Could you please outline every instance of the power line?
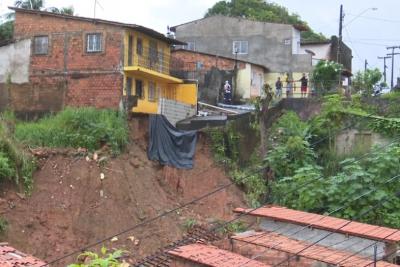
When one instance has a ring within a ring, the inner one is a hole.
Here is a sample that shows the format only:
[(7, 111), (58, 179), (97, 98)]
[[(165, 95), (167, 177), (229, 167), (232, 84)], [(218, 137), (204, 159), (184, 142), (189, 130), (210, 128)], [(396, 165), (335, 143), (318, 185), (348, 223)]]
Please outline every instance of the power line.
[[(120, 232), (109, 236), (100, 240), (85, 246), (75, 251), (65, 255), (50, 262), (40, 267), (49, 265), (69, 257), (105, 242), (116, 236), (119, 236), (147, 224), (157, 220), (172, 213), (184, 208), (185, 207), (195, 203), (207, 197), (225, 189), (234, 184), (234, 182), (231, 182), (210, 192), (204, 195), (180, 206), (171, 210), (165, 212), (148, 220), (135, 225)], [(237, 220), (248, 213), (242, 214), (236, 218), (232, 220), (226, 222), (220, 226), (212, 230), (212, 232), (220, 228), (224, 227)], [(244, 177), (249, 177), (260, 171), (264, 169), (264, 167), (258, 168), (248, 175)], [(395, 142), (393, 142), (380, 147), (379, 149), (386, 147)], [(248, 212), (250, 213), (262, 207), (258, 207), (253, 209)], [(311, 182), (303, 184), (300, 188), (311, 184)], [(315, 182), (323, 177), (320, 177), (312, 181)], [(343, 130), (339, 130), (333, 134), (336, 134)], [(371, 152), (362, 155), (365, 156), (372, 153)], [(297, 191), (299, 188), (294, 189), (296, 190), (292, 190), (292, 192)], [(353, 126), (357, 124), (359, 122), (354, 122)], [(350, 128), (348, 126), (342, 129)], [(371, 113), (368, 117), (372, 116)]]
[[(308, 246), (293, 255), (282, 261), (277, 264), (273, 265), (273, 267), (279, 266), (280, 265), (285, 262), (290, 260), (293, 257), (297, 255), (315, 245), (321, 241), (332, 235), (338, 231), (345, 227), (351, 223), (355, 220), (360, 218), (371, 211), (380, 206), (389, 199), (386, 197), (385, 201), (382, 201), (382, 200), (372, 207), (364, 212), (357, 216), (353, 216), (352, 221), (350, 221), (338, 228), (334, 231), (329, 233), (321, 238), (315, 242), (312, 243)], [(338, 265), (346, 260), (358, 254), (358, 253), (354, 254), (353, 256), (353, 254), (340, 261), (337, 265)], [(400, 191), (396, 193), (396, 196), (399, 197), (400, 193)], [(398, 178), (400, 175), (398, 175), (390, 179)], [(388, 237), (393, 234), (393, 233), (388, 236)]]
[[(358, 16), (358, 17), (366, 19), (373, 20), (388, 22), (393, 23), (400, 23), (400, 20), (396, 20), (381, 18), (377, 17), (363, 16)], [(349, 13), (347, 13), (347, 15), (352, 16), (354, 16), (355, 18), (356, 15)]]
[[(316, 222), (321, 220), (345, 208), (351, 204), (352, 203), (378, 190), (378, 185), (376, 188), (368, 191), (358, 196), (345, 205), (343, 205), (337, 209), (331, 212), (330, 212), (326, 215), (324, 215), (314, 222), (304, 226), (298, 230), (288, 236), (293, 236), (306, 229), (313, 226)], [(277, 266), (285, 262), (290, 260), (291, 257), (295, 256), (304, 251), (310, 247), (318, 243), (332, 234), (335, 233), (353, 221), (349, 221), (348, 223), (325, 236), (326, 237), (322, 238), (306, 247), (298, 252), (287, 259), (274, 266)], [(270, 250), (272, 250), (282, 243), (283, 242), (279, 242), (275, 246), (268, 248), (260, 253), (257, 254), (257, 256), (251, 258), (250, 260), (254, 260), (261, 256), (266, 252)], [(400, 174), (397, 175), (386, 180), (384, 184), (386, 184), (396, 179), (400, 178)], [(253, 242), (257, 239), (262, 237), (263, 236), (268, 235), (268, 233), (266, 233), (259, 236), (257, 236), (257, 238), (251, 241)], [(243, 266), (249, 262), (245, 262), (244, 264), (239, 266), (239, 267)], [(275, 232), (280, 229), (279, 228), (275, 230), (271, 232)], [(313, 238), (312, 236), (310, 239), (304, 240), (307, 241)]]
[[(221, 228), (226, 226), (235, 221), (246, 215), (250, 214), (255, 211), (263, 207), (264, 206), (259, 206), (261, 207), (254, 208), (247, 211), (239, 215), (238, 217), (228, 221), (221, 225), (217, 227), (210, 230), (209, 232), (211, 233)], [(308, 185), (321, 179), (322, 179), (323, 176), (320, 177), (315, 179), (314, 178), (311, 182), (305, 183), (299, 186), (285, 193), (290, 194)], [(354, 162), (358, 162), (369, 154), (373, 153), (371, 152), (367, 153), (364, 154), (364, 155), (353, 161)], [(392, 144), (396, 142), (394, 140), (394, 142), (384, 145), (379, 148), (379, 150)], [(171, 247), (168, 251), (179, 246), (181, 244), (177, 244), (176, 246)], [(393, 177), (394, 178), (400, 177), (400, 175)], [(400, 140), (400, 137), (397, 139), (395, 140)], [(352, 162), (350, 161), (351, 162), (347, 162), (347, 164)]]

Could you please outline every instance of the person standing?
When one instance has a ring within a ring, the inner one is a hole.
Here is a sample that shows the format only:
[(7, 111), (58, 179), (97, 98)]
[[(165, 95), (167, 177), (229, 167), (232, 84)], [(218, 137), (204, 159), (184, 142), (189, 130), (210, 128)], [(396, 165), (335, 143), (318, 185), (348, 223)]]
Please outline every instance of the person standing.
[(229, 81), (225, 81), (224, 90), (224, 103), (227, 104), (231, 104), (232, 102), (232, 93), (231, 84), (230, 86)]
[(275, 84), (277, 94), (276, 94), (279, 99), (282, 95), (282, 83), (281, 81), (279, 76)]
[(293, 87), (291, 78), (288, 76), (286, 80), (287, 85), (286, 88), (286, 97), (289, 98), (293, 95), (291, 95), (292, 93), (292, 87)]
[(307, 80), (306, 75), (304, 72), (303, 75), (301, 79), (299, 80), (301, 83), (301, 96), (302, 98), (307, 96), (308, 78)]

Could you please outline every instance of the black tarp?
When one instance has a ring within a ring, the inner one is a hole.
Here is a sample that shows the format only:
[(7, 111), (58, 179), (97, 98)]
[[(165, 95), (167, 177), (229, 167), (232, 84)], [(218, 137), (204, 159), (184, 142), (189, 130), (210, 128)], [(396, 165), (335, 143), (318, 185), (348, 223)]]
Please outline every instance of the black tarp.
[(151, 160), (157, 160), (163, 165), (169, 165), (181, 169), (189, 169), (193, 168), (193, 158), (195, 153), (197, 138), (197, 131), (182, 131), (177, 129), (162, 115), (150, 115), (149, 126), (149, 139), (148, 158)]

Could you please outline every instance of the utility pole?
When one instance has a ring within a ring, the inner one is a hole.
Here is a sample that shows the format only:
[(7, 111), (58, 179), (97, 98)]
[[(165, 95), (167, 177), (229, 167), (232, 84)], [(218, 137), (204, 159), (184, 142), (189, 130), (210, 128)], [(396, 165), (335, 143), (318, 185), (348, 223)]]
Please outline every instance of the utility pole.
[(366, 71), (368, 66), (368, 62), (366, 58), (365, 60), (364, 67), (364, 71)]
[(388, 51), (389, 50), (391, 49), (392, 51), (388, 56), (390, 55), (392, 59), (391, 78), (391, 89), (395, 88), (394, 87), (394, 56), (400, 54), (400, 53), (394, 53), (395, 49), (400, 49), (400, 46), (390, 46), (392, 47), (387, 47)]
[(383, 59), (384, 65), (383, 69), (384, 81), (386, 85), (387, 79), (387, 73), (386, 71), (388, 67), (386, 64), (386, 59), (392, 58), (390, 57), (392, 56), (387, 56), (379, 57), (378, 55), (378, 59)]
[(96, 12), (97, 0), (95, 0), (94, 3), (94, 18), (96, 18)]
[(341, 59), (341, 47), (342, 37), (343, 21), (344, 17), (343, 10), (343, 5), (341, 5), (340, 8), (339, 29), (338, 43), (337, 52), (337, 63), (340, 63)]
[[(344, 17), (343, 10), (343, 5), (340, 5), (340, 10), (339, 27), (339, 32), (337, 48), (337, 63), (340, 64), (341, 62), (341, 49), (342, 37), (343, 21)], [(342, 83), (342, 73), (339, 73), (338, 90), (340, 90)]]

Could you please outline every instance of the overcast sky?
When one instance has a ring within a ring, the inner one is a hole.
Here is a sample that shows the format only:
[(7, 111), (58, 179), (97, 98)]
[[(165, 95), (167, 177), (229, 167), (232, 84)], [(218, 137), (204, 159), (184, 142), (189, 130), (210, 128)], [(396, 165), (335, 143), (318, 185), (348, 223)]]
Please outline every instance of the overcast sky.
[[(338, 34), (339, 11), (340, 3), (344, 5), (345, 14), (343, 35), (345, 43), (353, 49), (353, 72), (364, 68), (364, 60), (368, 59), (369, 67), (378, 67), (382, 70), (383, 62), (376, 57), (385, 55), (389, 52), (385, 47), (389, 45), (400, 45), (400, 16), (398, 16), (400, 8), (400, 0), (394, 0), (312, 0), (276, 0), (275, 2), (288, 8), (290, 12), (298, 13), (316, 32), (321, 32), (328, 37)], [(99, 5), (96, 10), (96, 17), (105, 19), (139, 24), (165, 33), (167, 25), (172, 26), (203, 17), (207, 10), (217, 1), (213, 0), (147, 0), (143, 1), (135, 0), (98, 0)], [(46, 6), (52, 6), (59, 7), (72, 5), (75, 9), (76, 15), (94, 17), (94, 0), (45, 0)], [(7, 6), (13, 5), (14, 0), (0, 0), (0, 14), (7, 13)], [(395, 77), (400, 75), (400, 64), (396, 64)], [(396, 56), (395, 61), (400, 62), (400, 56)], [(388, 72), (390, 73), (391, 62), (388, 61), (389, 68)], [(378, 8), (374, 12), (372, 8)]]

